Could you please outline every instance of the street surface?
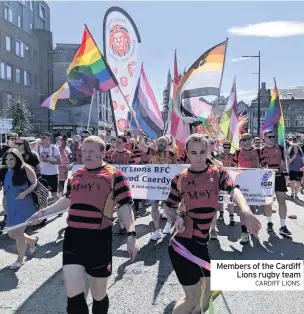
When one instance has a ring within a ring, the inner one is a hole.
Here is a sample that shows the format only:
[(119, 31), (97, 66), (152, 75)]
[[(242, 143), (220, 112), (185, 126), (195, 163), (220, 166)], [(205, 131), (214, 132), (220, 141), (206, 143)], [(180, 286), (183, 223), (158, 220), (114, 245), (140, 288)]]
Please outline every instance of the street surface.
[[(135, 262), (131, 265), (126, 250), (126, 237), (114, 235), (113, 242), (113, 274), (109, 281), (110, 314), (171, 314), (175, 303), (183, 294), (182, 290), (172, 269), (167, 250), (168, 236), (155, 243), (149, 241), (152, 228), (151, 216), (147, 214), (136, 221), (136, 228), (141, 249)], [(40, 236), (38, 249), (35, 256), (29, 260), (16, 272), (10, 270), (8, 266), (16, 259), (16, 251), (15, 242), (4, 235), (0, 235), (0, 314), (54, 314), (65, 313), (66, 297), (61, 271), (62, 243), (66, 215), (51, 219), (45, 227), (28, 232)], [(228, 215), (225, 211), (225, 222), (218, 223), (219, 241), (210, 241), (210, 251), (213, 259), (238, 260), (275, 260), (304, 259), (304, 202), (299, 200), (296, 204), (288, 199), (288, 213), (297, 215), (297, 220), (287, 219), (287, 226), (293, 234), (293, 239), (283, 238), (278, 235), (268, 235), (265, 230), (266, 220), (260, 211), (258, 215), (263, 225), (259, 243), (256, 239), (250, 246), (242, 247), (238, 242), (241, 230), (238, 222), (235, 227), (228, 226)], [(303, 313), (304, 303), (304, 291), (291, 292), (225, 292), (215, 300), (215, 314), (276, 314), (281, 313), (298, 314)], [(274, 227), (277, 234), (279, 227), (279, 217), (276, 212), (273, 217)], [(88, 303), (93, 302), (88, 295)], [(277, 211), (277, 204), (272, 208)], [(114, 232), (119, 227), (115, 225)]]

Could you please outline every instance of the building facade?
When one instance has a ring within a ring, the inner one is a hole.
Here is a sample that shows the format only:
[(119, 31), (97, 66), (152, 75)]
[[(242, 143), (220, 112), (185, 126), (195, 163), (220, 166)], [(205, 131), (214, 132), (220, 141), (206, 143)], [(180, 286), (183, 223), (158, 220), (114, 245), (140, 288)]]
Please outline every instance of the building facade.
[[(304, 133), (304, 87), (294, 87), (296, 88), (284, 89), (278, 89), (281, 102), (283, 109), (285, 125), (285, 131), (286, 135), (290, 133)], [(262, 129), (267, 114), (271, 98), (271, 90), (266, 88), (266, 83), (262, 82), (260, 93), (260, 125)], [(255, 137), (258, 133), (257, 123), (258, 115), (258, 98), (256, 97), (251, 103), (249, 114), (249, 129)]]
[(18, 95), (27, 101), (28, 106), (35, 118), (34, 124), (37, 132), (39, 128), (46, 128), (48, 123), (48, 116), (46, 110), (40, 107), (44, 94), (46, 95), (50, 89), (50, 81), (49, 77), (50, 63), (49, 51), (51, 50), (52, 36), (50, 29), (50, 10), (48, 5), (43, 1), (1, 1), (0, 4), (0, 117), (4, 117), (5, 111), (11, 103), (13, 98)]

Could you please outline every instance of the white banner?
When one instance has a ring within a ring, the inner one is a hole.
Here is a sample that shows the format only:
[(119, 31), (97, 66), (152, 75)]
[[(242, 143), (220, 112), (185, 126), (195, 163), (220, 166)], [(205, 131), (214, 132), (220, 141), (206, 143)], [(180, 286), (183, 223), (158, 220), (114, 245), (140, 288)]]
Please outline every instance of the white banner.
[[(171, 179), (189, 166), (184, 164), (180, 165), (159, 165), (150, 164), (146, 165), (113, 165), (122, 171), (128, 179), (133, 199), (156, 200), (167, 200), (170, 190)], [(234, 180), (236, 185), (239, 185), (241, 190), (245, 197), (249, 205), (264, 205), (271, 204), (273, 201), (275, 182), (275, 170), (265, 169), (248, 169), (226, 168), (231, 176)], [(230, 199), (230, 195), (221, 192), (219, 198), (219, 202), (223, 202), (228, 203)], [(79, 168), (83, 167), (83, 165), (78, 165), (73, 168), (72, 174)]]
[(104, 54), (107, 61), (117, 79), (123, 94), (122, 95), (117, 87), (110, 91), (114, 110), (115, 121), (118, 133), (123, 134), (127, 127), (128, 108), (125, 102), (123, 95), (128, 103), (131, 104), (132, 98), (132, 90), (135, 71), (136, 66), (138, 49), (139, 44), (141, 41), (136, 25), (130, 16), (123, 9), (116, 7), (112, 7), (105, 14), (103, 27), (104, 49)]

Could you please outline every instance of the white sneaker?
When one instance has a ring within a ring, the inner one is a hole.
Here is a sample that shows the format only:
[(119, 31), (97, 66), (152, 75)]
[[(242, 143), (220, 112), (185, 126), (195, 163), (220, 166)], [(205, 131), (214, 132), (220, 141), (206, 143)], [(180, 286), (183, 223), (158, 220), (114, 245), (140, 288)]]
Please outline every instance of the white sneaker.
[(162, 220), (163, 219), (167, 219), (167, 216), (165, 212), (164, 211), (161, 215)]
[(151, 237), (150, 240), (155, 241), (156, 241), (162, 237), (162, 235), (160, 231), (158, 230), (157, 229)]
[(171, 229), (172, 227), (171, 223), (167, 221), (167, 222), (163, 230), (163, 233), (166, 234), (170, 234), (171, 233)]
[(21, 264), (16, 261), (16, 262), (13, 263), (8, 267), (12, 270), (16, 270), (18, 269), (23, 265)]

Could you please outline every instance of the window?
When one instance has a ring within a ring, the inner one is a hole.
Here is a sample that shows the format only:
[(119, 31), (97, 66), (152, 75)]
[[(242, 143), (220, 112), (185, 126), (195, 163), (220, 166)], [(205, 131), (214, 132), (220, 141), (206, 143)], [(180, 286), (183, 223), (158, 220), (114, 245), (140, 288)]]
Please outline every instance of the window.
[(7, 36), (6, 37), (6, 51), (7, 51), (11, 52), (12, 50), (11, 37)]
[(304, 119), (295, 119), (295, 121), (294, 126), (297, 127), (304, 127)]
[(34, 27), (33, 23), (30, 23), (30, 29), (33, 29)]
[(26, 71), (24, 71), (24, 85), (27, 86), (31, 86), (32, 84), (32, 77), (31, 73), (30, 73)]
[(6, 5), (5, 6), (4, 11), (5, 19), (10, 22), (13, 23), (13, 9), (10, 7)]
[(38, 87), (38, 76), (34, 74), (33, 77), (33, 85), (36, 87)]
[(33, 11), (33, 1), (31, 0), (29, 2), (30, 10)]
[(34, 49), (33, 52), (33, 61), (36, 62), (38, 61), (38, 50)]
[(98, 111), (99, 115), (99, 119), (102, 120), (102, 106), (99, 106), (99, 110)]
[(290, 127), (290, 119), (284, 119), (285, 128), (286, 127)]
[(18, 27), (21, 28), (22, 28), (22, 19), (20, 15), (18, 15), (17, 19)]
[(6, 99), (7, 107), (11, 105), (12, 104), (13, 96), (11, 93), (7, 93), (6, 95)]
[(21, 70), (17, 68), (15, 69), (16, 71), (15, 79), (16, 83), (21, 84)]
[(106, 109), (104, 106), (102, 109), (102, 113), (103, 119), (101, 120), (106, 121)]
[(5, 79), (6, 78), (5, 71), (5, 63), (0, 61), (0, 79)]
[(45, 7), (40, 4), (39, 5), (39, 17), (43, 19), (44, 21), (46, 18), (46, 11)]
[(10, 81), (12, 81), (12, 67), (10, 65), (6, 65), (6, 79)]
[(31, 59), (30, 48), (26, 45), (24, 43), (24, 57), (30, 61), (31, 61)]
[(22, 42), (18, 40), (17, 39), (15, 43), (16, 43), (15, 51), (17, 56), (24, 58), (24, 46), (23, 42)]

